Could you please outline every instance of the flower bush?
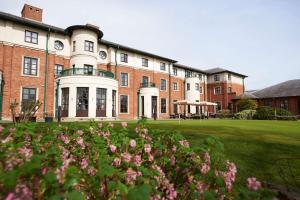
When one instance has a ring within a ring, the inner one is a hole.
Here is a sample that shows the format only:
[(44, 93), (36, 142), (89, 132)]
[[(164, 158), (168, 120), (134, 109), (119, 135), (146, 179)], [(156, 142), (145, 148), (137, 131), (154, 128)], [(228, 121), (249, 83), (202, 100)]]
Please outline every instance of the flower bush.
[(0, 128), (1, 133), (0, 156), (0, 198), (8, 200), (17, 199), (148, 199), (156, 200), (163, 199), (263, 199), (271, 199), (273, 194), (262, 187), (261, 183), (253, 177), (245, 181), (245, 185), (236, 185), (235, 181), (238, 169), (234, 163), (225, 160), (221, 150), (223, 145), (214, 138), (208, 138), (202, 146), (197, 148), (191, 148), (188, 141), (180, 134), (176, 132), (164, 132), (157, 130), (149, 130), (142, 120), (133, 132), (128, 130), (127, 123), (122, 123), (120, 129), (114, 129), (112, 123), (106, 124), (91, 122), (89, 128), (80, 128), (75, 124), (63, 124), (58, 126), (41, 124), (20, 124), (15, 128)]

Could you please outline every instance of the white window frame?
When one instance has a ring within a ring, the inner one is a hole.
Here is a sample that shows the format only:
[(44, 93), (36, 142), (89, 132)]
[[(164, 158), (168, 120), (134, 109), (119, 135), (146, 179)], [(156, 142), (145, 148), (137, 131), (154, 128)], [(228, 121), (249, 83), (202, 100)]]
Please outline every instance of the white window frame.
[[(214, 87), (214, 94), (217, 95), (221, 95), (222, 94), (222, 90), (221, 86), (218, 86)], [(220, 90), (220, 93), (215, 92), (217, 91), (217, 88), (220, 88), (219, 92)]]
[[(119, 97), (119, 114), (129, 114), (130, 113), (129, 110), (130, 110), (129, 107), (130, 109), (129, 104), (130, 106), (129, 99), (129, 95), (127, 94), (120, 94)], [(121, 96), (127, 96), (127, 112), (121, 112)]]
[[(165, 79), (160, 79), (160, 91), (167, 91), (167, 80)], [(166, 84), (165, 85), (165, 89), (162, 89), (162, 80), (164, 80)]]
[[(129, 87), (129, 73), (125, 72), (120, 72), (120, 87)], [(122, 85), (122, 74), (127, 74), (127, 85)]]
[[(178, 91), (178, 82), (173, 82), (173, 91)], [(176, 85), (176, 90), (174, 86), (174, 85)]]

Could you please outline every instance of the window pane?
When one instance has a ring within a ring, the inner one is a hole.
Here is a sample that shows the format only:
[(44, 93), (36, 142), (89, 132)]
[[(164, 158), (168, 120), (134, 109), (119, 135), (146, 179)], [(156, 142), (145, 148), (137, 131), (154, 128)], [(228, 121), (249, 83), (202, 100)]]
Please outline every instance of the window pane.
[(128, 96), (124, 95), (121, 95), (120, 98), (120, 112), (123, 113), (127, 113), (128, 111)]

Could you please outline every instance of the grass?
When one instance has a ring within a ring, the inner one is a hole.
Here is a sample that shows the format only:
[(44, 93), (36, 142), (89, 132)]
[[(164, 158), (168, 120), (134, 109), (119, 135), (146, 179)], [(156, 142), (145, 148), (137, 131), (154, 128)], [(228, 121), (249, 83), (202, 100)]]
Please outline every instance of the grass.
[[(300, 180), (300, 121), (277, 121), (233, 120), (187, 120), (182, 122), (174, 121), (149, 121), (150, 127), (159, 129), (172, 130), (178, 130), (189, 140), (192, 146), (200, 145), (203, 140), (209, 136), (214, 136), (218, 137), (225, 147), (225, 153), (228, 159), (233, 161), (237, 164), (238, 168), (239, 181), (245, 181), (247, 177), (254, 176), (262, 180), (282, 185), (285, 184), (279, 173), (279, 164), (275, 163), (280, 159), (285, 158), (293, 158), (290, 162), (294, 171), (293, 173), (289, 173), (289, 168), (284, 168), (287, 173), (285, 176), (291, 184), (292, 179), (289, 175), (297, 173)], [(133, 127), (135, 123), (130, 122), (129, 128)], [(280, 166), (289, 164), (284, 161)], [(294, 160), (294, 158), (298, 158), (298, 160)]]

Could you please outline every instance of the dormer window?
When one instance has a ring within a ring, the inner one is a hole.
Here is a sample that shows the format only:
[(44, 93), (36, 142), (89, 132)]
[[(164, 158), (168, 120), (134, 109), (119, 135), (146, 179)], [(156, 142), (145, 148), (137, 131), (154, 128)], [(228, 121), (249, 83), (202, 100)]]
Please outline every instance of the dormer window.
[(36, 44), (38, 44), (38, 34), (37, 32), (33, 32), (31, 31), (25, 30), (25, 42)]
[(84, 49), (85, 51), (94, 52), (94, 43), (90, 41), (86, 40), (85, 39), (85, 44)]
[(162, 62), (160, 64), (160, 70), (162, 71), (166, 71), (166, 64)]
[(218, 74), (214, 75), (214, 81), (220, 81), (220, 76), (221, 75)]
[(142, 58), (142, 66), (144, 67), (148, 67), (148, 59), (144, 58)]

